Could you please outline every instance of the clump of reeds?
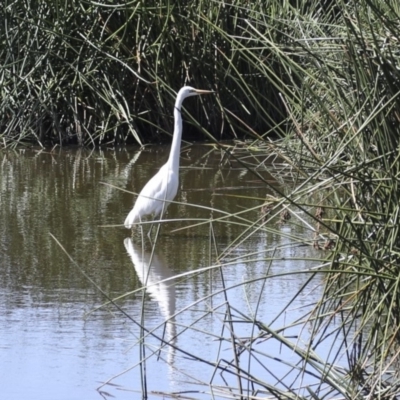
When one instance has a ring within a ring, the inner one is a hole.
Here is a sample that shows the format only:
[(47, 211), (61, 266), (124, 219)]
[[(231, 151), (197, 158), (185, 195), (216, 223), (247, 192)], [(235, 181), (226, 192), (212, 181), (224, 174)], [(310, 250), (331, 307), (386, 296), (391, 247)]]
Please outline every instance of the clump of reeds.
[[(282, 87), (282, 99), (292, 124), (292, 139), (275, 145), (277, 151), (293, 168), (299, 179), (299, 185), (291, 191), (281, 192), (282, 200), (278, 205), (298, 210), (314, 223), (316, 236), (310, 238), (314, 244), (323, 230), (325, 245), (317, 245), (319, 249), (326, 251), (321, 267), (324, 271), (326, 285), (324, 295), (315, 307), (311, 318), (314, 327), (304, 359), (305, 364), (311, 367), (315, 349), (324, 334), (337, 335), (340, 342), (331, 350), (337, 360), (340, 354), (346, 358), (348, 368), (338, 383), (338, 371), (331, 365), (326, 364), (321, 380), (329, 385), (333, 392), (346, 398), (370, 397), (393, 398), (399, 395), (400, 376), (396, 367), (399, 361), (400, 340), (399, 329), (400, 292), (399, 179), (400, 165), (399, 160), (400, 140), (399, 131), (400, 105), (399, 34), (396, 24), (400, 16), (398, 4), (390, 1), (376, 2), (366, 0), (355, 4), (350, 2), (326, 3), (334, 5), (330, 13), (315, 4), (307, 15), (294, 10), (292, 16), (297, 15), (297, 20), (286, 17), (275, 23), (287, 38), (287, 45), (278, 44), (272, 40), (269, 31), (274, 24), (266, 17), (263, 22), (249, 19), (248, 24), (258, 45), (269, 49), (293, 78), (291, 86), (279, 79), (275, 85)], [(270, 70), (262, 63), (253, 66), (268, 78)], [(251, 58), (255, 56), (255, 49), (246, 48), (237, 42), (238, 47)], [(321, 207), (328, 212), (320, 213)], [(265, 143), (258, 142), (261, 149)]]
[[(244, 7), (205, 0), (193, 2), (179, 1), (172, 3), (166, 1), (114, 4), (106, 2), (56, 1), (40, 2), (35, 6), (30, 2), (5, 2), (0, 13), (5, 27), (0, 32), (0, 52), (3, 62), (0, 68), (2, 95), (0, 101), (0, 129), (3, 146), (16, 145), (29, 141), (42, 145), (77, 143), (81, 145), (114, 144), (130, 142), (144, 143), (165, 138), (162, 133), (171, 131), (173, 102), (176, 91), (184, 84), (217, 90), (217, 99), (202, 104), (203, 109), (187, 104), (189, 111), (203, 127), (209, 128), (215, 137), (242, 135), (247, 130), (243, 123), (252, 124), (254, 130), (264, 131), (282, 117), (283, 108), (273, 101), (272, 87), (237, 48), (232, 46), (231, 38), (238, 38), (243, 45), (253, 46), (251, 32), (245, 20), (257, 15), (264, 9), (261, 3), (248, 4)], [(264, 49), (257, 55), (262, 62), (271, 64), (269, 49)], [(279, 64), (270, 67), (279, 69)], [(214, 107), (220, 101), (221, 107)]]

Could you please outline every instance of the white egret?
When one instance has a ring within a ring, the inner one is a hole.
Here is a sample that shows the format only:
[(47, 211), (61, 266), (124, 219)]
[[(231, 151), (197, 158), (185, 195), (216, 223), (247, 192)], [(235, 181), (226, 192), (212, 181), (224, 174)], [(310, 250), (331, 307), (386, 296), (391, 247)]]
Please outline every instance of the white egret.
[(171, 149), (168, 160), (153, 177), (149, 180), (140, 193), (132, 209), (126, 218), (124, 224), (127, 229), (131, 229), (135, 222), (141, 222), (143, 217), (150, 215), (154, 217), (162, 216), (169, 204), (175, 197), (177, 193), (179, 184), (179, 162), (182, 131), (182, 123), (181, 108), (183, 100), (188, 97), (204, 94), (213, 93), (212, 91), (195, 89), (189, 86), (184, 86), (179, 90), (176, 100), (174, 110), (174, 130)]

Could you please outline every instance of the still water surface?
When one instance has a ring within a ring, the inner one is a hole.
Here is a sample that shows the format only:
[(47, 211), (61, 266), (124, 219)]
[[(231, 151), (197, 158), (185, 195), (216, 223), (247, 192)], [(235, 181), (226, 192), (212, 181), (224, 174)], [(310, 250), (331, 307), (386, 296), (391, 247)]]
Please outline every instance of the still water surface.
[[(233, 287), (227, 294), (233, 306), (248, 315), (255, 311), (258, 300), (257, 318), (267, 323), (275, 318), (309, 277), (301, 275), (270, 280), (264, 288), (258, 280), (274, 269), (274, 273), (294, 271), (311, 267), (304, 261), (285, 261), (285, 258), (304, 257), (309, 248), (289, 246), (279, 251), (281, 262), (248, 261), (244, 258), (247, 253), (263, 253), (268, 248), (290, 244), (289, 240), (272, 233), (252, 236), (228, 254), (234, 265), (223, 270), (214, 269), (174, 281), (167, 278), (213, 265), (229, 243), (239, 236), (244, 228), (233, 224), (205, 224), (182, 230), (178, 229), (202, 219), (222, 216), (209, 208), (232, 212), (261, 205), (261, 199), (271, 192), (255, 177), (233, 162), (221, 164), (221, 154), (207, 146), (193, 146), (182, 153), (180, 190), (176, 199), (180, 204), (170, 205), (167, 218), (194, 219), (190, 222), (175, 221), (163, 225), (152, 256), (150, 246), (142, 247), (139, 231), (132, 237), (122, 224), (133, 203), (134, 195), (126, 191), (138, 192), (167, 158), (168, 148), (156, 147), (143, 151), (132, 149), (101, 151), (69, 150), (54, 152), (28, 150), (0, 153), (0, 367), (2, 395), (8, 399), (36, 398), (45, 399), (102, 399), (97, 388), (105, 382), (111, 382), (100, 389), (104, 397), (111, 395), (118, 399), (139, 399), (141, 391), (138, 339), (140, 335), (138, 326), (112, 305), (101, 306), (107, 301), (98, 288), (114, 299), (131, 292), (117, 301), (123, 312), (140, 323), (143, 300), (141, 288), (147, 278), (144, 306), (144, 323), (147, 329), (177, 346), (213, 362), (219, 358), (232, 359), (231, 351), (225, 343), (221, 349), (215, 335), (229, 336), (223, 321), (225, 299), (222, 293), (206, 297), (224, 286)], [(200, 382), (224, 383), (220, 376), (213, 376), (214, 369), (189, 359), (169, 346), (158, 352), (160, 340), (148, 335), (146, 343), (147, 388), (150, 394), (158, 391), (179, 392), (187, 390), (208, 391)], [(305, 298), (298, 298), (291, 308), (290, 320), (295, 320), (320, 292), (315, 289)], [(300, 227), (288, 224), (281, 227), (286, 234), (311, 235)], [(249, 327), (238, 325), (236, 334), (249, 335)], [(259, 210), (244, 215), (250, 219), (259, 219)], [(255, 283), (240, 287), (233, 286), (253, 278)], [(259, 170), (269, 181), (268, 166)], [(281, 357), (283, 349), (268, 349)], [(210, 398), (196, 393), (192, 393), (193, 398)], [(269, 380), (269, 373), (265, 370), (262, 379)], [(283, 314), (274, 324), (283, 324)], [(184, 205), (188, 203), (203, 206), (199, 208)], [(317, 276), (312, 286), (319, 288)]]

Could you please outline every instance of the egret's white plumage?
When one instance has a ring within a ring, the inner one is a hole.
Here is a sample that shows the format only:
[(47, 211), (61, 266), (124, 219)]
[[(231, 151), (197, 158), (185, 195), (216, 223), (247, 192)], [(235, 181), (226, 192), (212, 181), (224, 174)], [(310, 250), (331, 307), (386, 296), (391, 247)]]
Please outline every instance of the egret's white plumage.
[(174, 111), (174, 130), (172, 144), (168, 161), (160, 169), (146, 184), (140, 193), (133, 208), (126, 218), (124, 224), (126, 228), (130, 229), (135, 222), (141, 222), (143, 217), (153, 214), (153, 217), (162, 216), (170, 202), (174, 199), (177, 193), (179, 184), (179, 160), (182, 132), (182, 125), (181, 108), (183, 100), (190, 96), (212, 93), (212, 91), (195, 89), (185, 85), (178, 93), (175, 104)]

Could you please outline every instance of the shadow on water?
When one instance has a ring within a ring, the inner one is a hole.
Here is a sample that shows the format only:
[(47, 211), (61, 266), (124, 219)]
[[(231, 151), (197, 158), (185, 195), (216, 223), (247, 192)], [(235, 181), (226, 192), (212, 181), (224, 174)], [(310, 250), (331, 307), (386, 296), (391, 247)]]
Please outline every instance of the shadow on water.
[[(244, 230), (240, 223), (198, 223), (223, 216), (225, 212), (237, 212), (259, 206), (269, 191), (262, 182), (232, 161), (221, 164), (223, 158), (219, 152), (207, 146), (192, 146), (182, 151), (180, 188), (176, 201), (168, 210), (167, 218), (175, 221), (162, 224), (154, 255), (134, 238), (125, 240), (128, 231), (121, 226), (135, 198), (130, 192), (138, 192), (167, 157), (169, 149), (163, 147), (131, 151), (123, 150), (101, 151), (69, 150), (57, 152), (34, 151), (8, 152), (0, 154), (0, 290), (3, 393), (8, 398), (38, 397), (42, 399), (99, 398), (96, 387), (110, 379), (109, 393), (119, 399), (133, 398), (128, 389), (141, 392), (141, 381), (138, 367), (140, 335), (138, 329), (109, 305), (101, 307), (106, 301), (82, 274), (81, 269), (112, 298), (122, 297), (117, 303), (133, 318), (140, 319), (143, 313), (145, 326), (176, 346), (213, 362), (221, 351), (218, 335), (224, 334), (224, 287), (229, 287), (228, 296), (233, 305), (244, 313), (252, 313), (255, 302), (259, 302), (257, 318), (280, 324), (289, 315), (281, 307), (305, 284), (306, 276), (291, 276), (262, 283), (265, 276), (270, 273), (272, 249), (279, 245), (281, 262), (273, 263), (274, 273), (294, 271), (311, 266), (305, 261), (284, 261), (288, 259), (306, 257), (309, 248), (290, 246), (290, 235), (310, 235), (304, 227), (287, 224), (281, 228), (289, 231), (285, 239), (271, 232), (263, 232), (242, 242), (228, 254), (232, 265), (221, 270), (216, 261), (227, 245)], [(158, 355), (147, 359), (150, 392), (196, 390), (214, 374), (214, 368), (195, 363), (149, 336), (145, 345)], [(319, 293), (315, 290), (306, 298), (299, 297), (291, 309), (290, 318), (296, 319)], [(53, 233), (79, 267), (75, 267), (48, 234)], [(249, 220), (258, 220), (260, 209), (242, 215)], [(268, 165), (259, 170), (269, 181)], [(215, 265), (202, 273), (184, 274)], [(244, 323), (238, 333), (250, 334)], [(141, 286), (146, 286), (145, 303), (142, 300)], [(248, 259), (248, 253), (265, 255)], [(217, 383), (224, 384), (224, 378), (215, 378)], [(241, 287), (236, 285), (244, 281), (249, 283)], [(24, 385), (18, 384), (24, 375)], [(179, 279), (168, 279), (178, 275)]]

